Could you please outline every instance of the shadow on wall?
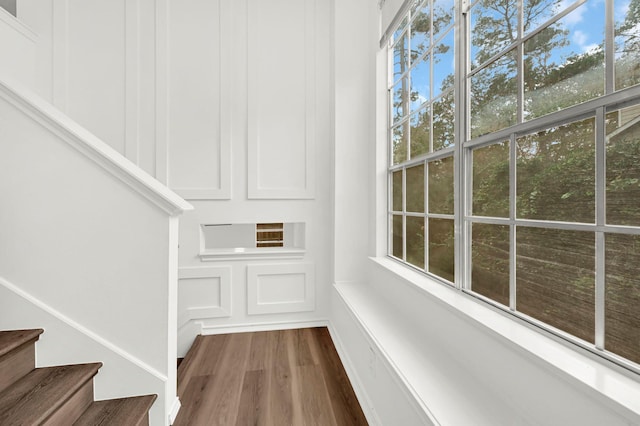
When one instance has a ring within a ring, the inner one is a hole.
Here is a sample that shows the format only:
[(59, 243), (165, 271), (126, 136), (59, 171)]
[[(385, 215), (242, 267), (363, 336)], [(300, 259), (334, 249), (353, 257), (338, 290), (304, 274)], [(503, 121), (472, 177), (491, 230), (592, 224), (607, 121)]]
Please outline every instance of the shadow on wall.
[(16, 0), (0, 0), (0, 7), (4, 8), (6, 10), (11, 14), (14, 16), (17, 16), (16, 4)]

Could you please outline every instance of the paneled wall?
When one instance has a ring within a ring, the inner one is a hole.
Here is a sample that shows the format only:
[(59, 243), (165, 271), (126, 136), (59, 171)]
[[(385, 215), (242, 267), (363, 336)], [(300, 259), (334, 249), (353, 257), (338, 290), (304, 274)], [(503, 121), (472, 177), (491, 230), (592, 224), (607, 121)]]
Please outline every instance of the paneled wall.
[[(19, 17), (39, 34), (37, 84), (40, 94), (135, 163), (190, 201), (197, 209), (181, 218), (179, 311), (183, 348), (193, 336), (194, 331), (217, 332), (240, 327), (268, 327), (315, 323), (326, 319), (331, 280), (332, 202), (331, 39), (332, 1), (310, 0), (19, 0)], [(305, 250), (290, 256), (233, 256), (222, 259), (201, 259), (201, 224), (254, 223), (264, 222), (304, 223)]]
[(162, 111), (167, 107), (155, 93), (165, 94), (159, 86), (159, 78), (163, 78), (162, 49), (157, 49), (157, 36), (166, 7), (165, 0), (18, 0), (18, 18), (38, 34), (38, 56), (36, 72), (36, 89), (40, 95), (152, 175), (156, 175), (156, 125), (163, 131)]
[[(187, 10), (170, 12), (170, 127), (168, 145), (168, 184), (194, 204), (197, 210), (184, 216), (181, 225), (180, 261), (182, 278), (179, 283), (181, 307), (189, 312), (180, 322), (180, 348), (185, 349), (196, 332), (213, 333), (237, 330), (319, 324), (326, 320), (331, 279), (331, 92), (331, 3), (317, 0), (227, 0), (205, 1), (189, 0)], [(204, 224), (267, 223), (305, 223), (304, 252), (287, 255), (247, 254), (226, 255), (222, 260), (202, 260), (200, 226)], [(205, 276), (198, 287), (190, 277), (194, 275)], [(228, 292), (220, 291), (222, 281), (228, 283)], [(223, 267), (227, 278), (219, 278), (219, 269)]]

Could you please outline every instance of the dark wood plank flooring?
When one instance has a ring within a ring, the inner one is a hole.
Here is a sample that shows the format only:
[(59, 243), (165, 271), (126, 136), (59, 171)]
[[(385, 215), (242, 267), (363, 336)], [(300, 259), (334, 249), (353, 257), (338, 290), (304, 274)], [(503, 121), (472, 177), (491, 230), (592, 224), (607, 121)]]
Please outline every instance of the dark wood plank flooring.
[(335, 426), (368, 425), (341, 363), (327, 329), (323, 327), (291, 330), (204, 336), (199, 335), (178, 370), (178, 392), (182, 406), (174, 426), (243, 425), (295, 426), (302, 425)]

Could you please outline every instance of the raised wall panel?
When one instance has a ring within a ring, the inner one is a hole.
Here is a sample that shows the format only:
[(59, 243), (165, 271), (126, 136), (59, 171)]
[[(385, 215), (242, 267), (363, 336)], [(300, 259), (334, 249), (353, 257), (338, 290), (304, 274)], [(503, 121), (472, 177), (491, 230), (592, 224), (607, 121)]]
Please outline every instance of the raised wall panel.
[(179, 271), (178, 312), (178, 321), (180, 327), (190, 320), (198, 319), (227, 317), (231, 316), (231, 267), (180, 267)]
[(312, 199), (315, 195), (314, 171), (316, 82), (315, 71), (315, 0), (274, 0), (267, 2), (260, 0), (249, 0), (248, 13), (248, 197), (256, 199)]
[(248, 313), (250, 315), (313, 311), (315, 307), (314, 265), (310, 263), (283, 263), (279, 264), (247, 265), (247, 279)]
[(65, 0), (54, 5), (54, 16), (61, 20), (54, 27), (62, 37), (55, 44), (65, 44), (58, 53), (56, 64), (63, 69), (58, 73), (59, 80), (53, 83), (58, 87), (57, 94), (62, 97), (64, 109), (70, 116), (119, 152), (125, 154), (127, 107), (127, 57), (125, 47), (129, 41), (136, 38), (127, 38), (126, 12), (129, 8), (128, 4), (137, 4), (137, 0), (130, 1), (120, 0), (109, 1), (95, 0)]
[(230, 15), (230, 0), (171, 0), (169, 6), (169, 38), (168, 45), (170, 60), (168, 80), (169, 88), (169, 120), (167, 146), (168, 185), (185, 199), (230, 199), (230, 142), (230, 85), (230, 76), (226, 74), (230, 61), (229, 56), (232, 47), (228, 39)]

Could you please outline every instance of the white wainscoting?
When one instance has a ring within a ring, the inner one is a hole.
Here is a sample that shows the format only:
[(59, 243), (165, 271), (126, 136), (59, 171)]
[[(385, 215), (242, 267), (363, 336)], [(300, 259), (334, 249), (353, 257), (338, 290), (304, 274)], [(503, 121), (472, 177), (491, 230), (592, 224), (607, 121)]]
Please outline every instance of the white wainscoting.
[(178, 281), (179, 285), (178, 296), (179, 301), (178, 326), (182, 326), (191, 320), (209, 318), (230, 317), (232, 312), (231, 285), (231, 266), (219, 266), (215, 267), (180, 267)]
[(248, 199), (313, 199), (315, 195), (315, 181), (314, 158), (316, 128), (316, 73), (315, 18), (316, 0), (275, 0), (267, 2), (260, 0), (248, 0), (248, 156)]
[(231, 195), (231, 83), (232, 55), (233, 51), (232, 28), (231, 0), (215, 0), (208, 2), (193, 0), (182, 0), (179, 7), (172, 8), (169, 16), (168, 45), (171, 59), (168, 71), (169, 82), (169, 116), (171, 124), (168, 128), (167, 149), (168, 186), (187, 200), (229, 199)]
[(315, 282), (314, 265), (310, 263), (281, 263), (277, 264), (247, 265), (247, 285), (248, 315), (254, 315), (313, 311), (315, 307)]

